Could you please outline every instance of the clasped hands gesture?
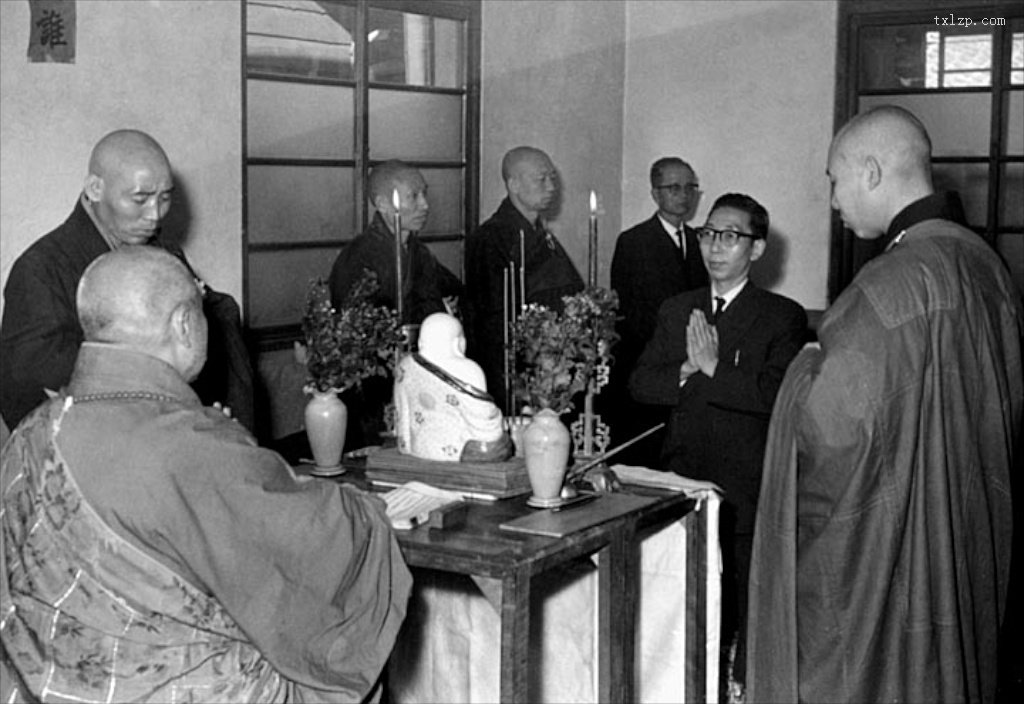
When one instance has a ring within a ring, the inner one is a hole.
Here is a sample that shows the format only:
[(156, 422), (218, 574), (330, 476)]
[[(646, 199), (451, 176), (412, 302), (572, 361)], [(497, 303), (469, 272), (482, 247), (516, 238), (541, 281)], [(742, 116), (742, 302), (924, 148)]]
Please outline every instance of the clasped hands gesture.
[(695, 308), (691, 313), (687, 328), (687, 358), (682, 365), (680, 371), (680, 382), (684, 381), (692, 375), (699, 371), (709, 377), (713, 377), (718, 363), (718, 334), (716, 328), (707, 321), (703, 312)]

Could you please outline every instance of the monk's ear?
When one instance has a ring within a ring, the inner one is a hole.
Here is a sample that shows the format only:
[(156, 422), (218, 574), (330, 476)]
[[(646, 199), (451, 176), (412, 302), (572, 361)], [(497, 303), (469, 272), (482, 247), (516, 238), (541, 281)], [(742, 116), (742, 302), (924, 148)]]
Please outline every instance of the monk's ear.
[(102, 178), (95, 174), (89, 174), (86, 179), (84, 184), (83, 191), (89, 201), (94, 203), (100, 200), (102, 197), (104, 185)]
[(865, 156), (863, 164), (863, 177), (867, 190), (873, 190), (880, 185), (882, 178), (882, 167), (877, 158), (872, 155)]
[(171, 333), (175, 341), (184, 348), (190, 349), (200, 343), (198, 335), (200, 324), (199, 316), (203, 315), (201, 308), (190, 302), (181, 302), (172, 312), (170, 319)]

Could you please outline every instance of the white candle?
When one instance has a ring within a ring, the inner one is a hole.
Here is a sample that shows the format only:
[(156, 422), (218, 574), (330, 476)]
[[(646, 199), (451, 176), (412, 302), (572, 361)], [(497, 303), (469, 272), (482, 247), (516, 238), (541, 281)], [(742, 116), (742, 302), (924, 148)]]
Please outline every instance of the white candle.
[(394, 224), (396, 281), (395, 302), (399, 320), (399, 324), (404, 324), (403, 312), (404, 308), (403, 293), (404, 289), (403, 284), (402, 253), (402, 233), (400, 207), (400, 197), (397, 189), (393, 189), (392, 202), (394, 209)]
[(597, 198), (593, 189), (590, 194), (589, 242), (588, 247), (588, 283), (591, 287), (596, 286), (597, 281), (598, 261), (598, 240), (597, 217)]

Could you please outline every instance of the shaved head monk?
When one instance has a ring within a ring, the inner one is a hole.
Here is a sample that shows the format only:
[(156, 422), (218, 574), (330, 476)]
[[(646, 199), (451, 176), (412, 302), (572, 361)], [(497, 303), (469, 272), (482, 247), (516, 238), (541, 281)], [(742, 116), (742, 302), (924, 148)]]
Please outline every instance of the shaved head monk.
[(564, 306), (562, 297), (579, 293), (584, 287), (583, 281), (558, 239), (546, 228), (545, 217), (556, 207), (560, 192), (558, 172), (547, 152), (532, 146), (519, 146), (511, 149), (504, 155), (500, 167), (507, 194), (495, 213), (466, 239), (466, 280), (468, 356), (478, 362), (485, 372), (488, 388), (498, 405), (509, 415), (517, 415), (520, 411), (506, 392), (504, 366), (505, 297), (503, 284), (506, 268), (511, 264), (524, 273), (518, 280), (525, 282), (525, 291), (517, 292), (518, 303), (538, 303), (561, 313)]
[[(164, 150), (152, 136), (138, 130), (121, 128), (102, 137), (92, 150), (83, 188), (72, 214), (63, 224), (33, 244), (15, 261), (4, 290), (5, 302), (0, 330), (0, 415), (11, 430), (28, 412), (67, 383), (83, 334), (75, 309), (75, 290), (85, 268), (101, 254), (127, 246), (153, 245), (173, 253), (192, 271), (180, 247), (160, 238), (162, 224), (172, 204), (174, 185), (171, 166)], [(239, 308), (232, 298), (203, 285), (203, 307), (210, 324), (209, 362), (194, 383), (203, 401), (230, 407), (236, 419), (251, 430), (254, 426), (252, 370), (242, 335)]]
[(99, 141), (92, 151), (84, 191), (86, 209), (112, 249), (125, 245), (146, 244), (155, 236), (171, 205), (173, 185), (170, 163), (161, 146), (150, 135), (134, 130), (118, 130), (107, 135)]
[(856, 237), (881, 240), (885, 251), (867, 264), (822, 316), (818, 331), (820, 347), (804, 349), (789, 366), (773, 409), (756, 520), (749, 593), (747, 702), (996, 701), (999, 632), (1006, 616), (1012, 540), (1011, 475), (1020, 462), (1024, 385), (1021, 353), (1024, 319), (1020, 297), (1004, 263), (982, 238), (956, 221), (960, 209), (955, 194), (933, 191), (929, 138), (919, 119), (902, 108), (885, 105), (859, 115), (836, 134), (827, 159), (833, 207)]
[(204, 407), (188, 383), (205, 364), (207, 328), (201, 293), (190, 271), (174, 256), (156, 247), (123, 247), (101, 256), (88, 266), (77, 289), (77, 306), (84, 334), (71, 378), (62, 394), (36, 408), (14, 431), (0, 458), (0, 539), (5, 555), (0, 572), (3, 701), (62, 701), (359, 702), (371, 699), (405, 614), (411, 580), (380, 500), (351, 487), (299, 478), (278, 454), (260, 447), (245, 429), (216, 409)]

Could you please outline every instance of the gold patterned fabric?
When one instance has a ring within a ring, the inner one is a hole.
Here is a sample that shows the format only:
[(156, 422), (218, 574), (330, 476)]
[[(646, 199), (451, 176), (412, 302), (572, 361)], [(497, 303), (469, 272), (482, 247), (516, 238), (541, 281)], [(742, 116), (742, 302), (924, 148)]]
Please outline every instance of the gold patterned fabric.
[(4, 566), (0, 573), (0, 630), (7, 655), (32, 693), (46, 701), (68, 702), (187, 701), (252, 702), (284, 701), (287, 689), (283, 680), (250, 642), (218, 602), (110, 530), (84, 498), (54, 441), (68, 404), (45, 404), (14, 434), (4, 454), (2, 533)]

